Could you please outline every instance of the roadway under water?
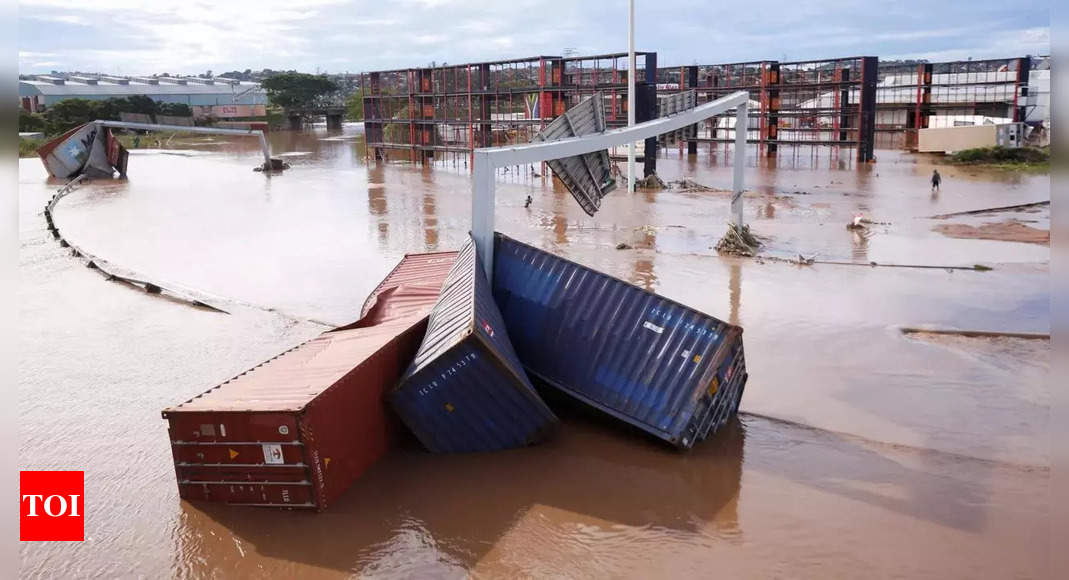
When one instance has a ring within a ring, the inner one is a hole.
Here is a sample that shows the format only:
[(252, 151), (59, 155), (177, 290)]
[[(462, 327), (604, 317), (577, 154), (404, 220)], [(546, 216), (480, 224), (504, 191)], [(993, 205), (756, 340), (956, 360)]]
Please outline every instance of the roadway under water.
[[(386, 458), (323, 515), (188, 504), (178, 500), (162, 408), (188, 398), (325, 329), (312, 321), (349, 322), (370, 290), (403, 253), (457, 248), (470, 226), (470, 185), (462, 156), (421, 167), (395, 163), (367, 166), (358, 126), (339, 134), (310, 131), (272, 135), (274, 151), (286, 153), (292, 169), (270, 179), (252, 171), (257, 151), (253, 143), (207, 143), (186, 151), (133, 151), (128, 182), (85, 184), (58, 205), (54, 220), (65, 235), (93, 253), (137, 272), (232, 300), (228, 315), (204, 310), (104, 281), (51, 240), (41, 212), (55, 188), (36, 159), (20, 162), (20, 469), (84, 469), (86, 485), (86, 542), (21, 544), (23, 576), (332, 577), (594, 577), (787, 576), (791, 577), (1038, 578), (1048, 575), (1048, 341), (965, 339), (901, 334), (902, 326), (1049, 332), (1049, 246), (949, 237), (934, 231), (931, 215), (1049, 199), (1050, 176), (943, 167), (943, 191), (933, 196), (926, 186), (931, 167), (904, 153), (883, 151), (875, 165), (858, 168), (827, 156), (781, 154), (775, 166), (750, 160), (745, 214), (755, 232), (768, 238), (768, 254), (857, 263), (845, 267), (720, 258), (711, 249), (724, 230), (729, 197), (722, 192), (611, 193), (596, 218), (587, 218), (567, 193), (524, 166), (499, 174), (497, 229), (744, 326), (749, 379), (739, 421), (686, 455), (579, 410), (563, 410), (564, 428), (552, 443), (488, 455), (436, 456), (408, 447)], [(730, 187), (730, 153), (706, 150), (681, 160), (674, 149), (658, 165), (665, 181), (685, 176), (713, 187)], [(991, 271), (871, 267), (869, 262), (947, 266), (990, 265)], [(843, 227), (858, 212), (878, 223), (867, 238)], [(1011, 217), (1048, 230), (1050, 217), (1043, 208)], [(980, 223), (992, 217), (965, 217), (950, 223)]]

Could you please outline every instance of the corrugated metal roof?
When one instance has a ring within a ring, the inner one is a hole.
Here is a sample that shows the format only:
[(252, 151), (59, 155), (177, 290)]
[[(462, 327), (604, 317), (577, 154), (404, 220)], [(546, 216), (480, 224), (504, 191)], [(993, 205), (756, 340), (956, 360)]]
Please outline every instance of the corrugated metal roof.
[[(582, 155), (546, 161), (553, 173), (567, 188), (579, 204), (588, 215), (593, 216), (600, 207), (601, 199), (616, 187), (616, 183), (611, 173), (611, 165), (607, 149)], [(599, 92), (566, 111), (533, 137), (532, 142), (553, 141), (566, 138), (604, 132), (606, 129), (602, 94)]]
[[(60, 85), (45, 81), (19, 80), (19, 96), (35, 94), (51, 96), (114, 95), (114, 96), (145, 95), (231, 95), (245, 92), (257, 84), (253, 83), (234, 86), (227, 83), (218, 83), (211, 85), (190, 83), (182, 85), (163, 82), (152, 84), (132, 81), (128, 84), (121, 84), (101, 80), (96, 84), (89, 84), (67, 81)], [(267, 94), (260, 88), (251, 90), (250, 94)]]
[(469, 241), (458, 257), (442, 289), (440, 298), (431, 314), (426, 335), (414, 360), (389, 398), (401, 418), (428, 450), (435, 452), (480, 452), (524, 446), (545, 439), (556, 424), (556, 418), (534, 390), (509, 340), (504, 323), (494, 303), (489, 284), (477, 259), (474, 243)]

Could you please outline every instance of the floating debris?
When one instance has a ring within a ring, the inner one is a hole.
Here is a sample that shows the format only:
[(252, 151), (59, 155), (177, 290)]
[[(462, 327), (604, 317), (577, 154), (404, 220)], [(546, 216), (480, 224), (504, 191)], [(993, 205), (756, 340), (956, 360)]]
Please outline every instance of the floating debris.
[(719, 188), (710, 187), (697, 182), (689, 178), (683, 178), (682, 180), (669, 182), (668, 187), (673, 190), (687, 192), (726, 192), (731, 190)]

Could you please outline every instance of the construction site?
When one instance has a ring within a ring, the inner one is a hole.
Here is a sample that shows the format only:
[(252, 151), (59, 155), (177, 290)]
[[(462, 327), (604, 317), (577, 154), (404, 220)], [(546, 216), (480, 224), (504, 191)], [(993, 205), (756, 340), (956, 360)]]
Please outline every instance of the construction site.
[[(693, 90), (701, 104), (742, 89), (750, 94), (747, 142), (758, 146), (763, 156), (775, 156), (786, 147), (829, 147), (836, 157), (864, 162), (874, 161), (876, 148), (913, 149), (920, 129), (969, 125), (1021, 123), (1049, 128), (1049, 59), (1028, 57), (932, 63), (881, 62), (878, 57), (866, 56), (795, 62), (764, 61), (667, 67), (659, 66), (656, 52), (636, 52), (636, 118), (643, 121), (657, 116), (657, 96)], [(419, 161), (471, 153), (475, 148), (524, 143), (562, 112), (596, 93), (602, 96), (608, 126), (623, 126), (627, 119), (627, 52), (589, 56), (537, 56), (510, 60), (363, 73), (365, 127), (369, 157)], [(678, 145), (695, 154), (699, 145), (735, 142), (733, 118), (725, 116), (707, 120)]]

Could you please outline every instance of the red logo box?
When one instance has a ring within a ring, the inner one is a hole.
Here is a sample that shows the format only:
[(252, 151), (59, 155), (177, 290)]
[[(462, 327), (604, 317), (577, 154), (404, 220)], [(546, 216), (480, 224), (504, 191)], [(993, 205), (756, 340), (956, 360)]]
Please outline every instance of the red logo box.
[(19, 496), (20, 502), (20, 541), (84, 541), (84, 471), (21, 471)]

